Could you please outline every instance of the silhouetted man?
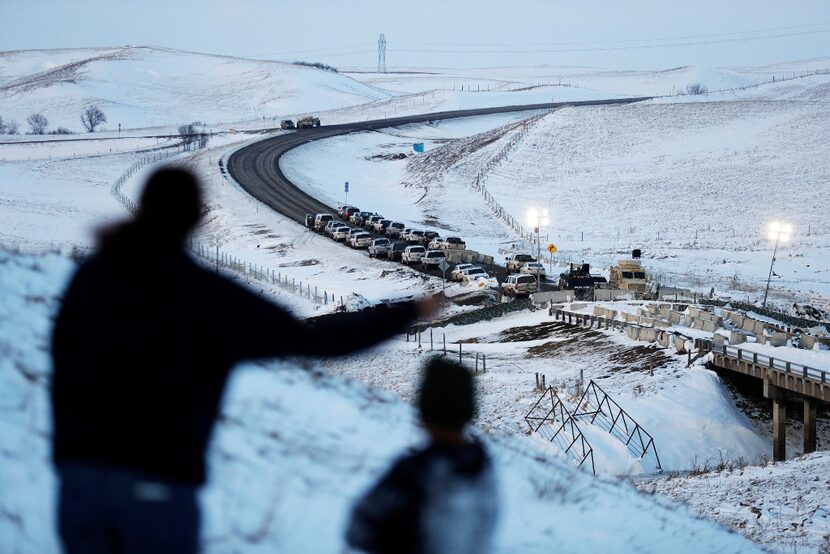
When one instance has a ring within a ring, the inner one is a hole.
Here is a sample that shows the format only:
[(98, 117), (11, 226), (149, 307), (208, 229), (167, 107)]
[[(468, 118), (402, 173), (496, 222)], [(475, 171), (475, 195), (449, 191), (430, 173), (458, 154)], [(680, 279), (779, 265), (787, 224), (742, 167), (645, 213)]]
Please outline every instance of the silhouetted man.
[(53, 333), (54, 372), (52, 394), (54, 424), (53, 455), (61, 480), (59, 507), (60, 532), (66, 552), (192, 553), (198, 550), (199, 513), (195, 494), (205, 479), (205, 453), (230, 368), (241, 360), (288, 355), (337, 356), (369, 347), (399, 332), (421, 312), (432, 311), (433, 301), (378, 308), (371, 313), (343, 314), (308, 325), (246, 289), (196, 264), (184, 250), (185, 240), (200, 218), (202, 206), (199, 184), (191, 173), (176, 168), (157, 171), (145, 187), (136, 218), (103, 234), (99, 251), (79, 268), (66, 293)]
[(464, 429), (473, 416), (475, 407), (472, 375), (461, 366), (437, 358), (430, 361), (425, 368), (418, 401), (422, 422), (430, 438), (428, 446), (399, 459), (386, 474), (355, 506), (347, 533), (347, 541), (351, 547), (373, 554), (485, 554), (491, 551), (493, 532), (497, 516), (497, 492), (490, 458), (481, 444), (465, 436)]

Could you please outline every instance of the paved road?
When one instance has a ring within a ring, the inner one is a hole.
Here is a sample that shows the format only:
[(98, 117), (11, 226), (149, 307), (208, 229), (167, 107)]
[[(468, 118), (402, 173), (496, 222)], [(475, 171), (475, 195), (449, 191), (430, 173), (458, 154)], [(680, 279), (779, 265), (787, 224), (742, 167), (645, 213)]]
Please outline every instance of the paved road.
[[(336, 210), (304, 192), (286, 178), (279, 166), (279, 158), (290, 150), (312, 141), (352, 133), (433, 121), (485, 115), (559, 108), (573, 106), (586, 106), (626, 104), (648, 100), (648, 96), (634, 98), (538, 104), (440, 112), (328, 126), (287, 133), (257, 142), (236, 152), (228, 159), (227, 170), (236, 182), (249, 194), (281, 214), (304, 225), (305, 215), (324, 212), (336, 214)], [(501, 283), (504, 279), (507, 271), (501, 265), (485, 268), (497, 277)]]
[(279, 158), (290, 150), (312, 141), (352, 133), (432, 121), (493, 114), (559, 108), (567, 106), (583, 106), (632, 103), (649, 99), (645, 98), (632, 98), (562, 103), (551, 103), (442, 112), (336, 125), (300, 130), (261, 141), (235, 152), (228, 161), (228, 171), (244, 190), (276, 211), (303, 224), (305, 215), (323, 212), (336, 213), (334, 209), (305, 193), (288, 180), (279, 168)]

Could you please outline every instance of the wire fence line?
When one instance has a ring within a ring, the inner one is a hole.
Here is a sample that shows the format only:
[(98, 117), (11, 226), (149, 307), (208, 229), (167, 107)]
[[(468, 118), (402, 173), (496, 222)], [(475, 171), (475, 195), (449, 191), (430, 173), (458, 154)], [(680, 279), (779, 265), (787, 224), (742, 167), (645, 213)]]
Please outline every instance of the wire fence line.
[(768, 84), (788, 81), (805, 78), (816, 75), (825, 75), (830, 74), (830, 68), (807, 71), (783, 72), (779, 75), (773, 74), (769, 80), (757, 80), (752, 84), (750, 84), (714, 90), (709, 90), (699, 93), (691, 93), (683, 91), (674, 91), (672, 94), (661, 97), (685, 96), (704, 95), (719, 93), (736, 91), (759, 87)]
[(522, 142), (530, 127), (551, 112), (547, 111), (527, 119), (522, 122), (519, 130), (511, 134), (510, 138), (504, 146), (478, 170), (474, 183), (470, 184), (473, 189), (480, 193), (485, 202), (497, 218), (509, 227), (524, 239), (528, 240), (532, 239), (532, 233), (526, 231), (519, 221), (514, 217), (502, 206), (498, 202), (488, 190), (485, 184), (491, 171), (505, 160), (510, 153)]
[[(188, 243), (190, 251), (208, 265), (217, 269), (226, 269), (243, 277), (248, 281), (253, 280), (279, 287), (280, 289), (320, 305), (336, 304), (337, 300), (334, 294), (329, 294), (328, 290), (322, 290), (308, 282), (298, 281), (264, 266), (251, 263), (222, 250), (217, 246), (210, 246), (198, 241), (194, 242), (192, 238)], [(172, 158), (180, 154), (179, 150), (178, 151), (156, 152), (143, 156), (128, 167), (114, 182), (111, 188), (111, 194), (134, 216), (137, 211), (137, 205), (123, 190), (124, 185), (145, 166)], [(341, 295), (338, 305), (345, 306), (344, 300)], [(203, 150), (197, 145), (187, 150)]]

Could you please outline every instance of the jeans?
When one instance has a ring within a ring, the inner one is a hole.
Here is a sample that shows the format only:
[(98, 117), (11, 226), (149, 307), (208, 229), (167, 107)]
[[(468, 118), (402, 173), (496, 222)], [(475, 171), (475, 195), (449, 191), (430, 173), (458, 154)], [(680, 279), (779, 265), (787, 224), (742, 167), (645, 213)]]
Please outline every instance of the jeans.
[(78, 463), (60, 465), (58, 469), (61, 481), (58, 508), (59, 530), (65, 553), (70, 554), (196, 554), (198, 550), (199, 512), (196, 496), (196, 487), (153, 477), (132, 470)]

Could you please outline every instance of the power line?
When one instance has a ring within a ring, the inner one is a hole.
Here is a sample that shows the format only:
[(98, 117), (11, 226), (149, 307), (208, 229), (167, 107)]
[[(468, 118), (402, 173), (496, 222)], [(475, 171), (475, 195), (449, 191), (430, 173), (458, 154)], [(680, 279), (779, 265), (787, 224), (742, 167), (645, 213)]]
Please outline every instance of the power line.
[(619, 44), (642, 42), (657, 42), (661, 41), (719, 37), (742, 35), (748, 35), (797, 29), (807, 29), (826, 26), (830, 25), (830, 21), (826, 22), (803, 25), (778, 27), (763, 29), (722, 33), (697, 34), (693, 35), (684, 35), (671, 37), (597, 41), (549, 42), (515, 43), (432, 43), (410, 42), (395, 42), (401, 45), (432, 46), (471, 46), (475, 47), (496, 46), (516, 47), (525, 46), (563, 46), (586, 45)]
[(440, 53), (463, 54), (520, 54), (553, 53), (592, 52), (606, 51), (652, 49), (731, 43), (755, 41), (826, 33), (830, 32), (830, 27), (828, 29), (752, 37), (703, 41), (675, 42), (675, 43), (606, 47), (577, 48), (520, 50), (497, 50), (493, 49), (475, 50), (462, 50), (454, 49), (450, 50), (434, 49), (390, 49), (395, 52), (416, 53)]

